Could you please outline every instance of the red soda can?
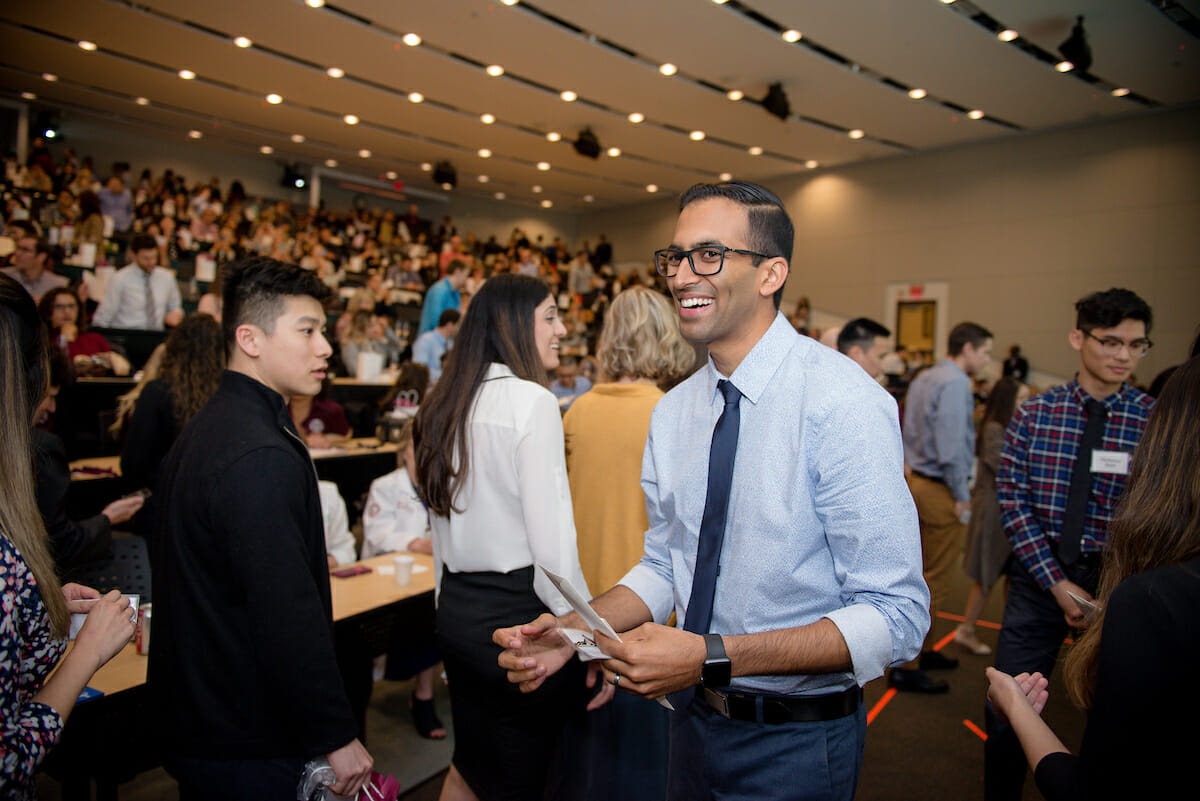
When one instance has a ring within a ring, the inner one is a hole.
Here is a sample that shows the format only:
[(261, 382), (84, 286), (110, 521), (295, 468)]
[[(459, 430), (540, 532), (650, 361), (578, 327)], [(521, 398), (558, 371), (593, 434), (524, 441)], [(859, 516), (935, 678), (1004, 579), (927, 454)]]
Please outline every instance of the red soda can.
[(136, 633), (136, 647), (139, 654), (145, 655), (149, 654), (151, 629), (151, 603), (144, 603), (139, 606)]

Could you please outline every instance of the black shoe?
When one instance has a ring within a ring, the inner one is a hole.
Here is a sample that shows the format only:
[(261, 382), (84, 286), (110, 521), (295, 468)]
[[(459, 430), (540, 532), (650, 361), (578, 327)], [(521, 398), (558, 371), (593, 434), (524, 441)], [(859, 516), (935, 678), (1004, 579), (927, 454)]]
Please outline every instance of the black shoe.
[(932, 680), (921, 670), (912, 670), (892, 669), (888, 678), (888, 685), (900, 691), (927, 694), (940, 694), (948, 692), (949, 686), (946, 682)]
[(938, 651), (925, 651), (921, 653), (919, 661), (919, 667), (923, 670), (953, 669), (959, 667), (959, 660), (951, 657), (946, 656)]

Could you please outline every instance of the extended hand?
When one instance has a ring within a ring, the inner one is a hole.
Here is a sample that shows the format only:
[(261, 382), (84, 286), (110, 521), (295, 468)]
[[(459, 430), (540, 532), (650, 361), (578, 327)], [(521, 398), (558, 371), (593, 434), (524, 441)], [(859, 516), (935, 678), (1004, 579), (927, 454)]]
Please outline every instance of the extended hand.
[(105, 664), (123, 648), (133, 636), (135, 629), (136, 610), (131, 609), (128, 599), (123, 598), (119, 590), (113, 590), (89, 606), (86, 619), (76, 638), (74, 648), (76, 652), (85, 653), (94, 660), (94, 670)]
[(111, 502), (102, 510), (102, 514), (109, 519), (111, 524), (120, 524), (129, 520), (144, 506), (145, 498), (140, 495), (134, 495)]
[(520, 626), (497, 629), (493, 635), (493, 642), (505, 649), (498, 658), (498, 664), (506, 670), (509, 682), (518, 684), (522, 692), (531, 692), (541, 686), (545, 679), (559, 670), (574, 654), (574, 648), (558, 633), (558, 620), (552, 614), (546, 613), (531, 622)]
[(603, 662), (605, 679), (610, 682), (619, 674), (618, 688), (649, 698), (656, 698), (696, 685), (700, 681), (702, 667), (707, 653), (703, 637), (683, 630), (653, 623), (646, 623), (624, 634), (620, 643), (596, 632), (596, 643), (602, 650), (613, 658)]
[(1019, 705), (1028, 705), (1036, 714), (1040, 715), (1048, 699), (1048, 680), (1038, 672), (1032, 674), (1022, 673), (1014, 677), (990, 666), (985, 672), (989, 682), (988, 698), (996, 711), (1008, 722)]
[(1051, 593), (1063, 611), (1067, 624), (1075, 628), (1084, 629), (1090, 624), (1075, 602), (1067, 593), (1071, 592), (1085, 600), (1094, 602), (1094, 598), (1084, 589), (1068, 579), (1064, 579), (1051, 587)]

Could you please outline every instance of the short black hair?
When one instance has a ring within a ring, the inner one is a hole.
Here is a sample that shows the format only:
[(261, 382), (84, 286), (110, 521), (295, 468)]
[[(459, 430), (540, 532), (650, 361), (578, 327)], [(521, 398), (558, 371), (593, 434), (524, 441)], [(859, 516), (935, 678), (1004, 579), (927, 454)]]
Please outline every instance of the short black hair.
[(978, 324), (970, 322), (963, 322), (956, 325), (950, 332), (948, 343), (948, 352), (951, 357), (958, 356), (966, 344), (971, 344), (973, 348), (979, 348), (988, 340), (993, 339), (993, 335), (989, 330)]
[(850, 321), (841, 328), (837, 338), (837, 349), (844, 354), (848, 354), (852, 347), (857, 346), (865, 351), (873, 345), (877, 337), (890, 337), (890, 330), (879, 323), (863, 316)]
[(1143, 322), (1148, 335), (1152, 325), (1152, 313), (1148, 304), (1132, 291), (1120, 288), (1112, 288), (1106, 291), (1093, 293), (1079, 300), (1075, 305), (1077, 314), (1076, 328), (1089, 333), (1095, 328), (1112, 328), (1118, 326), (1123, 320), (1130, 319)]
[[(693, 202), (711, 198), (724, 198), (747, 208), (748, 218), (748, 248), (773, 258), (781, 257), (791, 263), (794, 242), (794, 226), (782, 202), (774, 193), (762, 186), (744, 181), (730, 181), (717, 184), (696, 184), (681, 195), (679, 206), (680, 212)], [(784, 289), (782, 285), (773, 296), (776, 309), (780, 307)], [(756, 257), (753, 262), (756, 267), (762, 262)]]
[(447, 275), (468, 269), (466, 262), (460, 259), (453, 259), (448, 263), (446, 271)]
[(441, 327), (450, 324), (456, 323), (461, 317), (461, 313), (456, 309), (451, 308), (443, 310), (441, 313), (438, 320), (437, 327)]
[(157, 249), (157, 243), (154, 237), (148, 234), (138, 234), (133, 237), (130, 243), (130, 252), (135, 253), (142, 250)]
[(224, 268), (223, 308), (222, 323), (227, 354), (232, 354), (236, 339), (236, 330), (241, 325), (249, 323), (256, 325), (268, 334), (272, 333), (276, 319), (283, 313), (284, 298), (291, 296), (308, 296), (326, 306), (333, 296), (333, 291), (319, 279), (315, 272), (270, 258), (255, 256), (232, 262)]

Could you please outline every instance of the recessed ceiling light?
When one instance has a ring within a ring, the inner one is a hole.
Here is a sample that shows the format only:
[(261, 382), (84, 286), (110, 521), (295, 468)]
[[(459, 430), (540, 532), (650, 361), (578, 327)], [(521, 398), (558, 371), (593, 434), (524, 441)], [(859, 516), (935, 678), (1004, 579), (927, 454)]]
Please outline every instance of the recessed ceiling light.
[(578, 95), (574, 91), (570, 90), (565, 90), (560, 93), (560, 97), (563, 101), (568, 102), (573, 102), (577, 99)]
[(638, 124), (644, 121), (645, 118), (643, 114), (639, 112), (633, 112), (628, 115), (628, 119), (631, 123)]
[(802, 37), (801, 32), (793, 29), (790, 29), (785, 31), (781, 34), (782, 38), (789, 43), (793, 43), (799, 41)]
[(299, 144), (305, 142), (305, 137), (300, 134), (292, 134), (291, 137), (291, 142)]
[(498, 77), (504, 75), (504, 69), (501, 65), (493, 64), (486, 67), (485, 70), (487, 74), (493, 77)]
[(371, 158), (372, 152), (368, 149), (363, 148), (358, 151), (358, 156), (364, 159)]
[(432, 170), (432, 164), (428, 162), (424, 162), (420, 164), (420, 169), (423, 171), (428, 172)]
[(551, 163), (544, 161), (539, 161), (536, 166), (538, 170), (543, 171), (547, 171), (551, 169)]
[(478, 182), (483, 183), (488, 183), (490, 179), (488, 175), (482, 174), (477, 177)]
[(732, 180), (732, 174), (728, 172), (723, 172), (717, 177), (723, 182), (727, 182)]
[(727, 0), (711, 0), (716, 4), (724, 4), (729, 1)]
[(594, 195), (588, 194), (583, 197), (584, 202), (591, 203), (595, 201)]
[(909, 97), (913, 99), (921, 99), (926, 98), (927, 94), (926, 90), (919, 88), (913, 88), (908, 93)]
[(143, 97), (137, 97), (134, 102), (139, 105), (144, 106), (150, 105), (150, 99)]
[(188, 69), (182, 69), (178, 72), (178, 76), (182, 79), (187, 80), (191, 80), (195, 78), (196, 74), (192, 71)]
[(511, 6), (517, 4), (518, 0), (501, 0), (502, 3), (507, 6)]
[(192, 139), (200, 139), (203, 135), (201, 131), (193, 129), (188, 132), (187, 136)]
[(705, 139), (706, 135), (704, 131), (698, 130), (694, 130), (689, 133), (689, 138), (694, 141), (701, 141)]
[(338, 164), (337, 160), (331, 158), (325, 161), (325, 166), (329, 168), (337, 168)]
[(329, 77), (337, 79), (344, 77), (345, 73), (343, 69), (333, 66), (335, 67), (329, 67), (326, 71), (326, 73)]
[(996, 36), (1002, 41), (1009, 42), (1018, 38), (1019, 34), (1016, 30), (1010, 29), (1006, 29), (999, 32)]
[(275, 93), (271, 93), (266, 96), (266, 101), (270, 104), (278, 104), (282, 103), (283, 99), (281, 95)]
[(253, 41), (247, 37), (243, 36), (238, 36), (233, 40), (235, 45), (240, 48), (247, 48), (252, 47)]
[(971, 119), (976, 120), (983, 118), (985, 114), (982, 110), (978, 109), (973, 109), (968, 112), (967, 116)]
[(499, 191), (493, 194), (496, 200), (502, 200), (506, 199), (506, 195), (503, 191)]
[(489, 125), (495, 123), (495, 116), (489, 113), (485, 113), (480, 116), (480, 120), (483, 124), (487, 124)]
[(728, 99), (732, 101), (739, 101), (744, 98), (744, 93), (742, 90), (734, 89), (726, 93)]
[(763, 154), (763, 148), (759, 146), (752, 146), (747, 149), (750, 156), (758, 156)]
[(325, 5), (325, 0), (305, 0), (307, 5), (312, 8), (319, 8)]
[(49, 82), (57, 82), (59, 77), (55, 74), (46, 72), (41, 75), (43, 79)]
[(562, 137), (561, 134), (555, 131), (551, 131), (546, 134), (546, 139), (552, 142), (556, 142), (560, 141)]
[(654, 193), (658, 191), (658, 186), (655, 184), (648, 184), (645, 188), (648, 193)]
[(621, 156), (621, 150), (614, 146), (607, 149), (607, 155), (615, 158)]
[(492, 152), (486, 148), (482, 148), (477, 151), (477, 155), (481, 158), (491, 158)]
[(954, 0), (941, 0), (942, 3), (947, 5), (952, 4), (956, 1)]
[(356, 115), (352, 114), (346, 114), (343, 119), (346, 124), (351, 125), (355, 125), (359, 123), (359, 119)]
[(859, 129), (853, 129), (848, 132), (848, 136), (853, 139), (859, 139), (863, 138), (865, 134), (863, 130)]
[(541, 208), (550, 208), (553, 206), (553, 202), (548, 199), (541, 201)]
[(677, 73), (677, 66), (671, 63), (663, 63), (659, 68), (660, 73), (666, 76), (671, 76)]
[(388, 180), (394, 181), (398, 179), (398, 174), (394, 171), (389, 171), (384, 174)]
[(445, 191), (451, 191), (454, 187), (454, 185), (448, 182), (441, 183), (441, 188)]
[(86, 40), (81, 40), (76, 43), (80, 49), (91, 52), (97, 50), (97, 46), (94, 42)]
[(274, 151), (273, 147), (268, 145), (264, 145), (260, 147), (260, 152), (264, 155), (271, 155)]
[(819, 166), (819, 162), (815, 160), (810, 159), (805, 162), (805, 167), (809, 169), (814, 169)]
[(421, 37), (415, 33), (406, 33), (402, 38), (402, 42), (406, 45), (414, 47), (420, 45), (422, 41)]
[(408, 100), (413, 103), (420, 103), (424, 101), (424, 97), (420, 92), (413, 91), (408, 94)]
[(22, 98), (29, 101), (35, 100), (37, 97), (35, 93), (27, 91), (23, 91), (21, 94)]
[(535, 185), (531, 187), (531, 191), (536, 194), (539, 194), (543, 192), (543, 187), (539, 185)]
[(1066, 59), (1055, 64), (1055, 70), (1061, 73), (1069, 72), (1074, 69), (1074, 64)]
[(1115, 97), (1125, 97), (1131, 93), (1131, 89), (1124, 87), (1115, 88), (1111, 91), (1111, 95)]

